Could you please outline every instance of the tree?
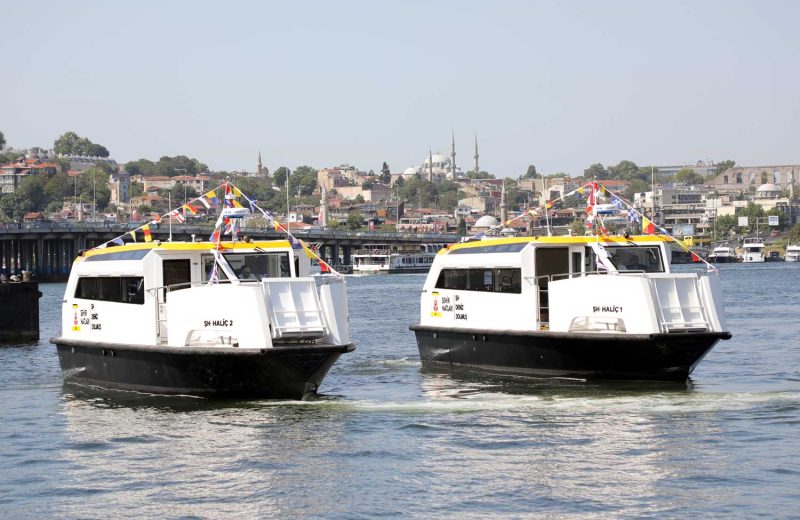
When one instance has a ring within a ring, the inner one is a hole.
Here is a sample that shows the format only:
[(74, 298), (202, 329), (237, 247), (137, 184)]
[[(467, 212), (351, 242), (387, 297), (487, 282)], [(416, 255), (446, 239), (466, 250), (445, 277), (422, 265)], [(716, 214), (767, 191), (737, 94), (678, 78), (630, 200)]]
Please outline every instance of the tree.
[(58, 173), (47, 180), (44, 186), (44, 193), (47, 199), (52, 202), (59, 202), (63, 199), (74, 194), (74, 185), (75, 181), (71, 179), (64, 173)]
[(525, 174), (523, 178), (529, 179), (534, 178), (538, 178), (539, 176), (536, 169), (535, 165), (529, 165)]
[(608, 178), (608, 172), (605, 168), (601, 163), (595, 163), (584, 170), (584, 178), (589, 179), (593, 179), (602, 180)]
[(0, 131), (0, 150), (1, 150), (5, 147), (6, 143), (6, 141), (4, 135), (2, 131)]
[(390, 169), (387, 163), (383, 162), (381, 169), (381, 174), (379, 178), (381, 183), (388, 185), (391, 181), (391, 174)]
[(142, 183), (136, 182), (131, 182), (129, 190), (129, 197), (136, 197), (141, 196), (144, 192), (144, 188)]
[(275, 170), (273, 176), (275, 185), (281, 187), (285, 188), (287, 175), (289, 175), (289, 171), (287, 167), (281, 166)]
[(714, 171), (714, 175), (719, 175), (723, 173), (727, 170), (735, 166), (735, 160), (725, 160), (716, 164), (716, 166)]
[(687, 167), (678, 171), (675, 175), (675, 181), (691, 185), (700, 184), (704, 182), (703, 176), (691, 168)]
[(715, 236), (719, 238), (729, 236), (732, 231), (736, 229), (738, 221), (737, 217), (733, 215), (723, 215), (715, 218), (714, 229)]
[(54, 141), (54, 152), (58, 155), (76, 155), (98, 157), (109, 157), (109, 152), (104, 146), (93, 143), (88, 138), (82, 138), (72, 131), (67, 131)]
[(359, 212), (352, 212), (348, 214), (347, 223), (347, 227), (351, 230), (356, 230), (360, 229), (363, 225), (364, 220), (362, 214)]
[(375, 185), (375, 181), (373, 179), (369, 178), (362, 183), (361, 188), (364, 190), (369, 190)]
[(794, 244), (800, 242), (800, 224), (796, 224), (788, 231), (788, 244)]
[(639, 177), (640, 168), (633, 162), (628, 160), (622, 160), (615, 166), (608, 167), (608, 172), (609, 178), (613, 179), (626, 180), (630, 181)]
[(760, 175), (760, 178), (761, 184), (765, 184), (768, 182), (769, 178), (769, 173), (766, 171), (762, 171)]
[(470, 179), (493, 179), (496, 177), (495, 176), (485, 171), (481, 171), (476, 174), (474, 171), (468, 171), (466, 177)]
[(640, 179), (633, 179), (623, 193), (623, 195), (626, 199), (631, 200), (633, 199), (635, 193), (642, 193), (650, 190), (651, 188), (650, 184)]
[(463, 236), (467, 234), (467, 229), (466, 222), (462, 216), (459, 220), (457, 232), (458, 234)]
[(584, 224), (580, 219), (576, 219), (571, 222), (569, 226), (570, 234), (573, 236), (581, 236), (585, 234), (585, 229)]

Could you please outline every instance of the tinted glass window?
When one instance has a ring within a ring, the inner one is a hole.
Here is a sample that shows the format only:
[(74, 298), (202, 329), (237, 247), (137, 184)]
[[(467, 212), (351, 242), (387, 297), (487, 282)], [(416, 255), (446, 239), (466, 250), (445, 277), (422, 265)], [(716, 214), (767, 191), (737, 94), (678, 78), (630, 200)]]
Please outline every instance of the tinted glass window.
[(135, 304), (144, 304), (144, 290), (143, 277), (81, 277), (79, 279), (75, 294), (76, 298), (111, 302)]
[(454, 268), (442, 270), (437, 280), (436, 288), (487, 292), (521, 293), (521, 270), (517, 268), (500, 268), (490, 269), (486, 268), (474, 269), (461, 269)]

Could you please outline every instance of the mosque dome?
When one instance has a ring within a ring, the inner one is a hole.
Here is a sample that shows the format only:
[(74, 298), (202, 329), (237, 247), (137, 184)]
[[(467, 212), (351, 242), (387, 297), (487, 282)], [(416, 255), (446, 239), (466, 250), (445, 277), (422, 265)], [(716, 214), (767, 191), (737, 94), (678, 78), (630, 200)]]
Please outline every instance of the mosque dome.
[[(448, 165), (451, 163), (451, 159), (447, 155), (436, 153), (438, 154), (432, 154), (432, 157), (434, 165), (441, 164)], [(429, 156), (425, 158), (423, 165), (429, 165), (431, 157)]]
[(775, 184), (771, 183), (767, 183), (762, 185), (757, 189), (757, 192), (763, 193), (770, 192), (780, 192), (781, 188)]
[(484, 215), (477, 220), (473, 226), (477, 228), (487, 228), (495, 226), (499, 223), (498, 219), (490, 215)]
[(403, 173), (404, 176), (411, 176), (416, 175), (420, 171), (418, 167), (413, 167), (413, 166), (405, 169)]

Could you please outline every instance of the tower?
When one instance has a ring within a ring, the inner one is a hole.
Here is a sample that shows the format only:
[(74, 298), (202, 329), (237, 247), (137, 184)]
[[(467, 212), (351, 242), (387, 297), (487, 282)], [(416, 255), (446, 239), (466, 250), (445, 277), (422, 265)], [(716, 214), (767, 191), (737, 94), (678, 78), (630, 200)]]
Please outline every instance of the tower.
[(504, 178), (501, 190), (500, 211), (500, 222), (503, 227), (508, 219), (507, 203), (506, 198), (506, 193), (505, 180)]
[(432, 151), (429, 147), (429, 149), (428, 180), (433, 183), (433, 166), (432, 155)]
[(479, 166), (479, 156), (478, 149), (477, 134), (475, 134), (474, 151), (474, 161), (473, 170), (476, 177), (480, 171)]
[(456, 178), (456, 163), (455, 159), (456, 155), (455, 146), (454, 133), (451, 128), (451, 178), (454, 179)]
[(260, 150), (258, 154), (257, 167), (257, 176), (260, 177), (263, 175), (263, 167), (261, 155)]
[(320, 226), (324, 228), (327, 226), (328, 214), (327, 191), (326, 187), (323, 185), (321, 188), (321, 205)]

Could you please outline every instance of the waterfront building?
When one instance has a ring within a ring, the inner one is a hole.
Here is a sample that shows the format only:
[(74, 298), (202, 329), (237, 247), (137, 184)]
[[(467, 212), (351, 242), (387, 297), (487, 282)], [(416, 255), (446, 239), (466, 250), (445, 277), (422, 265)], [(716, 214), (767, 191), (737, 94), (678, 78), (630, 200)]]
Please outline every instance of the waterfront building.
[[(693, 164), (671, 165), (667, 165), (653, 166), (662, 180), (668, 180), (674, 178), (677, 173), (678, 172), (684, 169), (689, 169), (705, 178), (714, 174), (716, 170), (716, 166), (713, 161), (704, 161), (700, 160)], [(646, 170), (648, 168), (644, 167), (642, 168)]]
[(184, 175), (168, 177), (166, 176), (156, 176), (142, 177), (143, 186), (145, 192), (155, 189), (172, 189), (177, 183), (181, 183), (188, 188), (193, 188), (196, 192), (201, 193), (206, 190), (209, 180), (208, 176), (198, 174), (194, 176)]
[(782, 190), (789, 192), (789, 198), (793, 199), (796, 194), (796, 186), (800, 179), (800, 165), (767, 165), (765, 166), (735, 166), (708, 180), (706, 184), (718, 193), (728, 193), (736, 195), (754, 194), (757, 188), (764, 184), (775, 184)]
[(49, 176), (57, 174), (58, 169), (58, 164), (51, 162), (43, 162), (38, 158), (26, 158), (14, 162), (0, 165), (0, 193), (14, 193), (24, 178), (30, 175), (45, 175)]

